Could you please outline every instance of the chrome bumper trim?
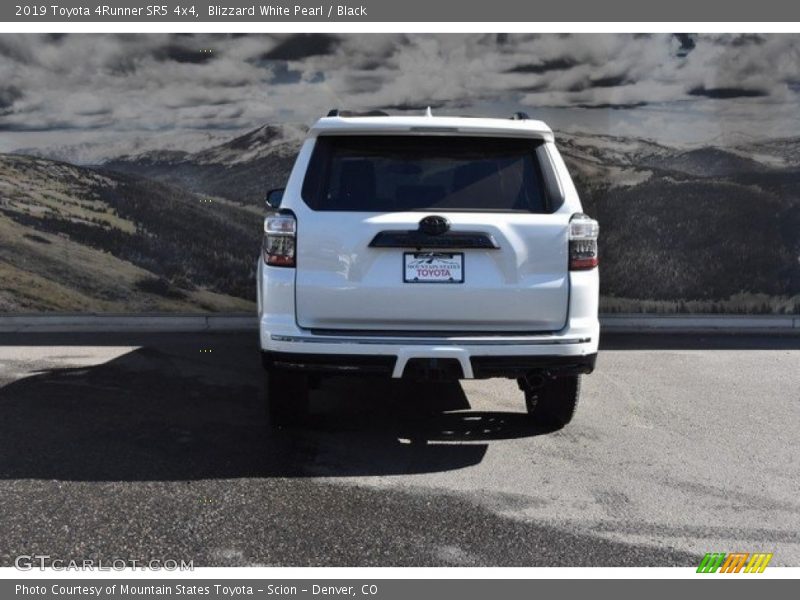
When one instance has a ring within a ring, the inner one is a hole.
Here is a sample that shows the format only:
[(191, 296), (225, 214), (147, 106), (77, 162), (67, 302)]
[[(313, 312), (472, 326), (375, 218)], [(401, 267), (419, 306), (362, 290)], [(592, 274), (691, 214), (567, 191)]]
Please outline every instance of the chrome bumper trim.
[(444, 345), (463, 346), (527, 345), (534, 346), (563, 345), (582, 344), (591, 342), (591, 337), (567, 338), (551, 339), (553, 338), (519, 337), (468, 338), (384, 338), (380, 339), (360, 337), (298, 336), (271, 334), (270, 339), (277, 342), (330, 344), (397, 345), (419, 345), (440, 346)]

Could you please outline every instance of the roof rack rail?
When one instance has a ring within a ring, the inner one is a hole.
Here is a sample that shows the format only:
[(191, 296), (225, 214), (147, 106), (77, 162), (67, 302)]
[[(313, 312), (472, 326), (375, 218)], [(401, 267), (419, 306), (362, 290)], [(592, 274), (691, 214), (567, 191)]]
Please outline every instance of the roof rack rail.
[(359, 112), (359, 111), (332, 109), (327, 113), (327, 117), (366, 117), (389, 116), (386, 112), (378, 110), (372, 110)]
[(512, 115), (511, 120), (528, 120), (530, 119), (529, 115), (525, 112), (520, 111), (516, 112)]

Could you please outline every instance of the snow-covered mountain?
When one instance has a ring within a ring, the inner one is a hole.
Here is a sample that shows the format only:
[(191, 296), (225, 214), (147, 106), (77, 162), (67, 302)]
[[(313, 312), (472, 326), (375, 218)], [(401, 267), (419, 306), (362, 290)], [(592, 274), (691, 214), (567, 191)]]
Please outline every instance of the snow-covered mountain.
[(624, 187), (641, 183), (649, 179), (654, 172), (671, 172), (705, 178), (722, 178), (736, 176), (745, 173), (760, 173), (800, 166), (800, 138), (777, 140), (750, 140), (735, 146), (720, 146), (712, 144), (690, 147), (669, 146), (642, 138), (601, 135), (582, 133), (559, 134), (557, 142), (570, 168), (577, 177), (587, 184), (604, 183), (614, 187)]
[(711, 146), (708, 146), (666, 156), (647, 158), (643, 164), (662, 170), (675, 171), (700, 177), (730, 177), (745, 173), (761, 172), (770, 169), (767, 165), (737, 153)]
[(647, 139), (576, 132), (557, 134), (556, 142), (576, 182), (585, 189), (599, 186), (626, 187), (642, 183), (650, 178), (652, 171), (647, 165), (649, 160), (656, 161), (679, 151), (675, 148), (669, 147)]
[[(307, 132), (307, 127), (296, 124), (267, 124), (234, 136), (217, 132), (184, 132), (57, 147), (28, 149), (24, 153), (61, 159), (72, 163), (103, 164), (112, 169), (178, 185), (193, 192), (221, 197), (247, 204), (260, 205), (267, 189), (284, 185), (296, 154)], [(739, 143), (735, 145), (710, 144), (702, 146), (682, 147), (666, 145), (652, 139), (571, 131), (557, 134), (557, 143), (580, 188), (586, 190), (609, 187), (624, 188), (639, 185), (651, 179), (655, 173), (708, 178), (737, 176), (743, 173), (771, 172), (800, 166), (800, 138), (764, 140), (727, 136), (725, 140)]]
[(293, 124), (283, 125), (265, 125), (226, 142), (193, 154), (192, 159), (200, 164), (209, 164), (234, 165), (256, 161), (277, 156), (295, 156), (307, 133), (307, 127)]
[(119, 161), (171, 162), (190, 161), (198, 164), (233, 165), (250, 162), (276, 155), (295, 154), (308, 131), (307, 127), (296, 124), (267, 124), (232, 138), (228, 136), (214, 138), (213, 143), (206, 144), (201, 147), (181, 146), (162, 146), (111, 156), (104, 162)]
[(581, 133), (561, 133), (557, 135), (557, 143), (564, 153), (581, 160), (607, 165), (611, 164), (619, 166), (636, 166), (653, 159), (668, 156), (680, 150), (677, 148), (664, 145), (652, 140), (641, 138)]
[(106, 168), (146, 177), (180, 186), (193, 192), (220, 197), (246, 204), (261, 205), (268, 189), (284, 186), (298, 150), (307, 132), (307, 127), (293, 124), (269, 124), (196, 152), (165, 150), (156, 150), (118, 157), (105, 163)]
[(166, 132), (155, 132), (151, 134), (130, 136), (124, 134), (106, 135), (94, 140), (75, 143), (16, 148), (12, 153), (49, 159), (79, 165), (99, 165), (122, 156), (131, 156), (156, 151), (198, 152), (210, 147), (223, 143), (230, 139), (231, 132), (184, 130)]
[(764, 140), (737, 145), (731, 151), (759, 162), (765, 165), (780, 168), (800, 167), (800, 137), (793, 137)]

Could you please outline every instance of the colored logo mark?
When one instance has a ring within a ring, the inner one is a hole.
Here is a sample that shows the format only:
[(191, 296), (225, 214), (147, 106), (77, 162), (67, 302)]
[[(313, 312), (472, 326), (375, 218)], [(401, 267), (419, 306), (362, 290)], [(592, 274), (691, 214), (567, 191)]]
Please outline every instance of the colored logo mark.
[(697, 569), (697, 573), (737, 573), (741, 572), (748, 573), (763, 573), (773, 556), (773, 553), (707, 553), (702, 560)]

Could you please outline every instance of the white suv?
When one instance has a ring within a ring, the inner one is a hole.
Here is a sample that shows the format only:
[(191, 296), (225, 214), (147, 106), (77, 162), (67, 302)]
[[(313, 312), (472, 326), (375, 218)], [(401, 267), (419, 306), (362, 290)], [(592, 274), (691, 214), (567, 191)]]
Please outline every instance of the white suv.
[(296, 422), (308, 409), (308, 390), (324, 375), (360, 374), (425, 379), (517, 378), (532, 420), (548, 428), (560, 428), (571, 420), (578, 399), (580, 375), (593, 371), (599, 341), (597, 222), (583, 214), (580, 201), (548, 126), (519, 112), (511, 119), (433, 117), (393, 117), (380, 113), (359, 114), (333, 111), (315, 123), (300, 151), (285, 190), (273, 190), (266, 198), (271, 211), (265, 219), (263, 247), (257, 270), (260, 345), (267, 376), (267, 400), (273, 424)]

